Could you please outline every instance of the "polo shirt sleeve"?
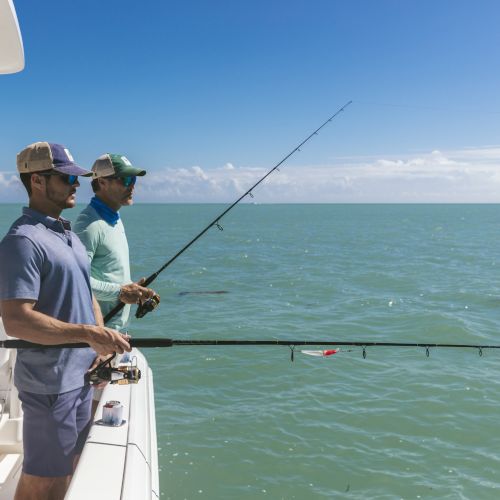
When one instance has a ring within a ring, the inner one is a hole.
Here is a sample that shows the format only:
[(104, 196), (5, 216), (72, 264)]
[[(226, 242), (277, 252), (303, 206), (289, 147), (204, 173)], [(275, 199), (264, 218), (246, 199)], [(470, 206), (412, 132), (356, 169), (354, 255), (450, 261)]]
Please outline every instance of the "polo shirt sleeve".
[(38, 300), (43, 269), (43, 256), (40, 250), (28, 237), (20, 235), (9, 235), (4, 238), (0, 245), (0, 300), (23, 299), (34, 300)]

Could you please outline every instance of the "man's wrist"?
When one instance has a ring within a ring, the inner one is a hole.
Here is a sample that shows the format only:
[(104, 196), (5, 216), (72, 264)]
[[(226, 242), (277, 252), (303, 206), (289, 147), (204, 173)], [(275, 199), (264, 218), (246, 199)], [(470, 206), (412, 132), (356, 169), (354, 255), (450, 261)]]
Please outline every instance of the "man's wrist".
[(79, 326), (79, 330), (77, 334), (78, 338), (75, 340), (78, 342), (83, 342), (89, 344), (94, 335), (94, 329), (97, 328), (93, 325), (89, 325), (81, 324), (82, 325), (77, 325)]

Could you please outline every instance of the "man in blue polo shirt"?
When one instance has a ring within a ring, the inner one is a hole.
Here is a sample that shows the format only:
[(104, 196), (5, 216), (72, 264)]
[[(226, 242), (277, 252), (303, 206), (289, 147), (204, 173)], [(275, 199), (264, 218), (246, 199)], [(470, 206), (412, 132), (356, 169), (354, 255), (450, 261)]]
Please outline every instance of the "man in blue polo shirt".
[(79, 185), (78, 176), (91, 173), (77, 165), (67, 149), (58, 144), (39, 142), (31, 145), (18, 154), (17, 165), (23, 183), (29, 195), (29, 208), (23, 208), (23, 214), (12, 226), (0, 244), (0, 312), (8, 335), (41, 344), (49, 345), (83, 342), (91, 346), (86, 349), (19, 349), (17, 358), (14, 379), (24, 410), (23, 436), (24, 452), (23, 472), (16, 493), (16, 500), (32, 499), (43, 500), (63, 499), (73, 470), (73, 463), (81, 451), (89, 428), (92, 390), (85, 380), (85, 374), (98, 355), (106, 355), (116, 352), (130, 351), (127, 337), (103, 325), (101, 313), (90, 289), (89, 263), (84, 246), (71, 230), (69, 222), (60, 216), (62, 210), (75, 206), (75, 192)]

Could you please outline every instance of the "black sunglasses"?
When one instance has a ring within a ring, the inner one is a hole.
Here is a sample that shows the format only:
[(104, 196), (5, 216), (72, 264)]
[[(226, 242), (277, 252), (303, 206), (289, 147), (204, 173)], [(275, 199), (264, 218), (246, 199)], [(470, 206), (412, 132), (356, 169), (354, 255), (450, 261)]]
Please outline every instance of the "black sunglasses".
[(41, 173), (37, 174), (45, 177), (56, 176), (60, 177), (63, 182), (69, 185), (74, 185), (78, 180), (78, 176), (76, 175), (71, 175), (62, 173), (52, 172), (49, 172), (45, 173)]

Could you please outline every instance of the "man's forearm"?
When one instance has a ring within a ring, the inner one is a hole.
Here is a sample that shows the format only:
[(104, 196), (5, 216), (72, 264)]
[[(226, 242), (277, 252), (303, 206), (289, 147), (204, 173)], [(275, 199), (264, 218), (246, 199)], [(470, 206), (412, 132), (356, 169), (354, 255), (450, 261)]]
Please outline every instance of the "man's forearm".
[(96, 325), (100, 326), (104, 326), (104, 321), (101, 309), (99, 304), (94, 295), (92, 297), (94, 314), (96, 322)]
[(74, 343), (87, 343), (100, 355), (108, 355), (114, 352), (122, 353), (131, 350), (128, 340), (129, 336), (123, 336), (117, 331), (106, 327), (88, 324), (73, 324), (64, 322), (34, 310), (35, 301), (19, 300), (5, 300), (0, 303), (0, 310), (7, 335), (43, 345), (52, 345)]
[(2, 304), (2, 317), (7, 335), (28, 341), (45, 345), (52, 345), (68, 343), (89, 342), (93, 332), (93, 325), (70, 324), (44, 314), (34, 310), (30, 304), (25, 303), (20, 305), (15, 301), (4, 301)]

